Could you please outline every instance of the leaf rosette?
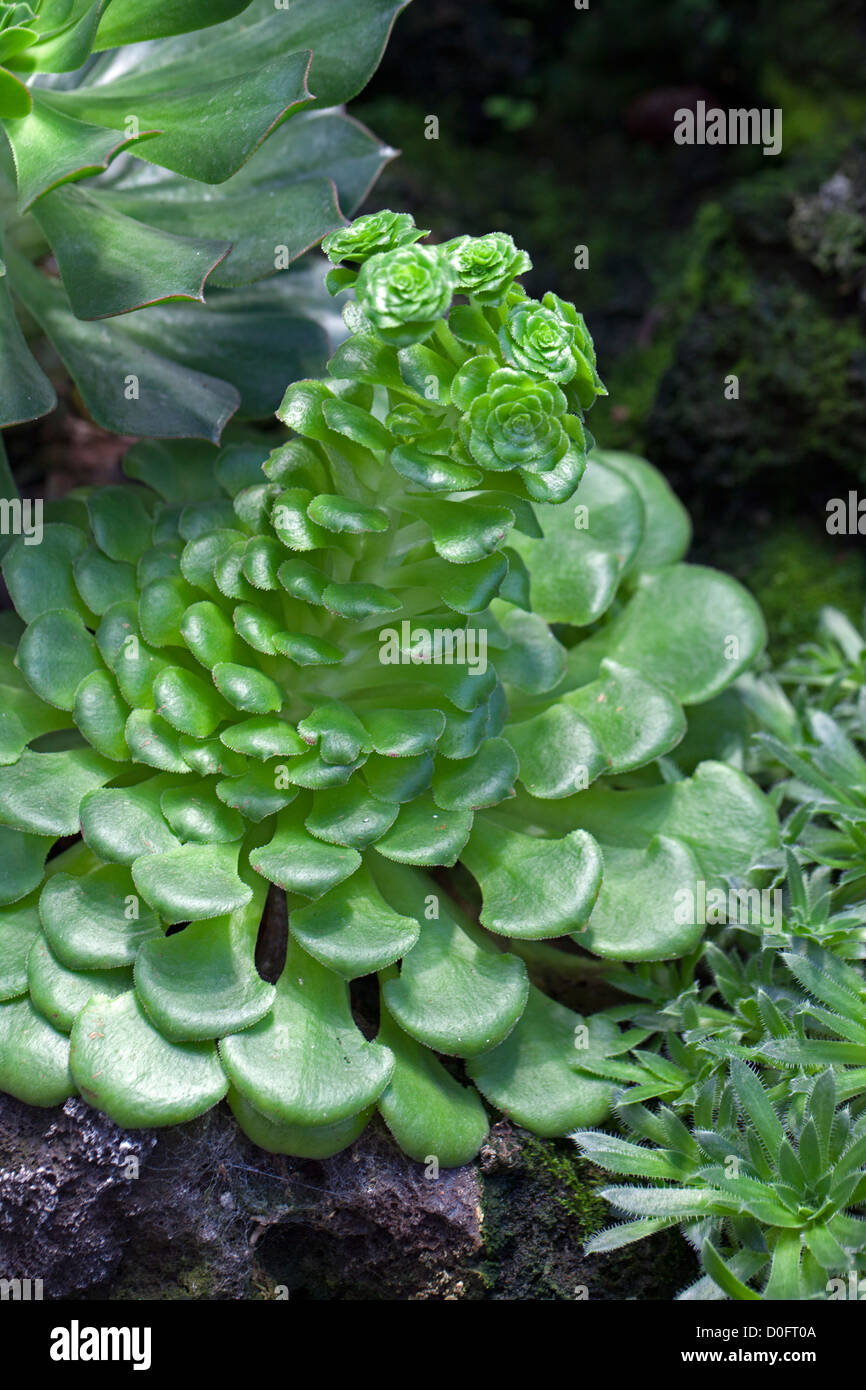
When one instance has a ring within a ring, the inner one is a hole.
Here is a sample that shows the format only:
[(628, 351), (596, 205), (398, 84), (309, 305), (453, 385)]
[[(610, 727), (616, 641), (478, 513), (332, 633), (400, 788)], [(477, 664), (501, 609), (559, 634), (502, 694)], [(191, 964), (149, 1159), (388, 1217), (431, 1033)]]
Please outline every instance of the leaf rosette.
[[(405, 243), (364, 262), (328, 378), (294, 381), (277, 412), (288, 433), (274, 449), (241, 437), (228, 445), (140, 440), (125, 457), (126, 482), (47, 504), (42, 545), (13, 541), (2, 570), (23, 627), (16, 648), (0, 648), (0, 1088), (40, 1105), (78, 1093), (125, 1125), (172, 1123), (201, 1113), (224, 1096), (253, 1141), (276, 1151), (320, 1157), (353, 1142), (376, 1109), (409, 1155), (460, 1164), (477, 1151), (487, 1127), (485, 1102), (541, 1134), (560, 1135), (604, 1118), (613, 1087), (590, 1066), (625, 1044), (609, 1018), (584, 1019), (542, 992), (529, 977), (537, 943), (568, 936), (585, 955), (614, 960), (671, 960), (695, 948), (704, 926), (674, 911), (682, 887), (748, 873), (757, 847), (778, 843), (774, 810), (740, 771), (710, 760), (671, 780), (660, 769), (686, 732), (686, 708), (714, 700), (759, 653), (765, 632), (753, 599), (731, 579), (681, 561), (689, 530), (681, 506), (652, 466), (629, 455), (584, 452), (583, 410), (540, 373), (521, 377), (502, 355), (499, 334), (522, 290), (509, 286), (503, 304), (452, 303), (454, 272), (441, 253)], [(354, 1023), (350, 986), (363, 979), (379, 987), (379, 1033), (370, 1039)], [(475, 882), (476, 908), (465, 912), (430, 872), (460, 863)], [(502, 462), (472, 453), (473, 424)], [(570, 352), (579, 330), (564, 310)]]
[(458, 292), (470, 295), (480, 304), (500, 304), (516, 278), (533, 268), (527, 253), (516, 247), (511, 236), (500, 232), (493, 232), (481, 237), (460, 236), (444, 244), (442, 250), (453, 266), (457, 279), (456, 288)]
[(452, 267), (437, 248), (403, 245), (393, 252), (379, 252), (363, 262), (355, 287), (359, 305), (385, 342), (398, 346), (407, 346), (429, 337), (437, 320), (447, 313), (454, 292), (455, 276)]

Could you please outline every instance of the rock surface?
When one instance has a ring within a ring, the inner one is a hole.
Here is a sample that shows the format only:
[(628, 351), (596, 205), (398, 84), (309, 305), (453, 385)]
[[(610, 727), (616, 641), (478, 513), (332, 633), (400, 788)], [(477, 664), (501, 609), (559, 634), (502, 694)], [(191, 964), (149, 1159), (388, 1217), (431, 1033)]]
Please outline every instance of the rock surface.
[(269, 1155), (249, 1144), (222, 1108), (176, 1129), (126, 1132), (78, 1100), (46, 1112), (0, 1095), (0, 1280), (42, 1280), (45, 1299), (314, 1299), (382, 1300), (668, 1298), (691, 1277), (690, 1256), (679, 1237), (602, 1261), (584, 1258), (580, 1237), (609, 1218), (593, 1188), (596, 1178), (565, 1141), (541, 1142), (501, 1121), (494, 1126), (476, 1164), (431, 1177), (397, 1150), (383, 1128), (371, 1127), (355, 1147), (329, 1160), (312, 1162)]

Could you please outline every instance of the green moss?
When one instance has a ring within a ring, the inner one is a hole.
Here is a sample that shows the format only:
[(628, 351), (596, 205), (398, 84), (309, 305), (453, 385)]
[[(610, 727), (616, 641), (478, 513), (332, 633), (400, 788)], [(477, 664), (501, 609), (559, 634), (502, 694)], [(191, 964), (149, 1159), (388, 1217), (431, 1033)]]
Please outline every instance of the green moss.
[(866, 604), (866, 555), (837, 538), (824, 536), (791, 522), (778, 528), (758, 545), (730, 553), (730, 567), (755, 594), (763, 609), (770, 631), (770, 655), (777, 662), (790, 657), (800, 644), (813, 640), (819, 611), (826, 604), (842, 610), (858, 627)]

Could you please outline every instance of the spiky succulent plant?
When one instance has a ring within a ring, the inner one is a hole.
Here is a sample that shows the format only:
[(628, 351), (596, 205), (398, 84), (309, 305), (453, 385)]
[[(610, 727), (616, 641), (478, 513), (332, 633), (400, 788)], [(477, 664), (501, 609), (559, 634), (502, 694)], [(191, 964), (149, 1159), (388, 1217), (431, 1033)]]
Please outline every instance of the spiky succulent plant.
[[(704, 924), (677, 906), (682, 890), (746, 873), (757, 852), (778, 842), (774, 811), (742, 773), (712, 761), (676, 778), (664, 760), (686, 731), (685, 706), (710, 700), (753, 660), (764, 638), (757, 606), (733, 580), (678, 561), (689, 540), (684, 511), (651, 465), (628, 455), (592, 453), (583, 415), (602, 388), (583, 318), (555, 295), (532, 301), (513, 278), (528, 262), (504, 234), (426, 247), (407, 218), (385, 212), (363, 218), (328, 241), (333, 289), (356, 286), (344, 313), (350, 335), (330, 360), (330, 378), (291, 384), (278, 413), (292, 434), (277, 446), (137, 443), (125, 458), (130, 484), (73, 494), (38, 546), (15, 540), (3, 568), (24, 632), (3, 655), (0, 797), (0, 1087), (39, 1105), (77, 1093), (127, 1126), (167, 1123), (198, 1115), (226, 1095), (242, 1127), (263, 1147), (296, 1154), (331, 1154), (360, 1134), (376, 1106), (408, 1154), (454, 1165), (475, 1153), (488, 1123), (480, 1095), (538, 1133), (553, 1136), (604, 1118), (612, 1086), (582, 1064), (620, 1046), (614, 1022), (584, 1020), (531, 985), (525, 963), (539, 939), (566, 937), (594, 955), (629, 961), (673, 958), (695, 948)], [(460, 860), (481, 891), (479, 918), (453, 901), (442, 874)], [(372, 1014), (368, 987), (378, 974), (381, 995), (375, 1040), (356, 1027), (350, 1002)], [(280, 960), (280, 904), (288, 907), (288, 955)]]
[(0, 427), (35, 418), (54, 406), (54, 388), (26, 343), (45, 334), (74, 379), (85, 405), (97, 423), (124, 434), (218, 438), (230, 415), (272, 415), (288, 377), (323, 370), (331, 346), (319, 310), (308, 312), (318, 282), (287, 268), (357, 205), (391, 152), (337, 108), (361, 88), (378, 62), (392, 22), (407, 0), (185, 0), (0, 0)]

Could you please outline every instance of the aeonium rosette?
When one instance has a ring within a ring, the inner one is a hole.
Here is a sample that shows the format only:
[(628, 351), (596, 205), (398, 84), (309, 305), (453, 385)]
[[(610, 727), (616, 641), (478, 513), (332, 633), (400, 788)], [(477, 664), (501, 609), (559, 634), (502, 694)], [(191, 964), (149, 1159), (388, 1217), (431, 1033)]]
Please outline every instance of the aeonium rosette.
[[(614, 1020), (584, 1019), (536, 987), (529, 975), (539, 941), (568, 936), (587, 954), (619, 960), (667, 960), (694, 950), (703, 926), (676, 916), (674, 894), (697, 879), (746, 876), (757, 846), (773, 846), (774, 816), (742, 773), (713, 762), (668, 784), (654, 770), (684, 737), (684, 705), (710, 700), (758, 654), (764, 631), (752, 598), (726, 577), (679, 563), (689, 537), (683, 510), (652, 466), (623, 454), (592, 457), (572, 381), (591, 381), (592, 347), (580, 318), (559, 300), (535, 306), (517, 285), (500, 283), (502, 304), (480, 302), (442, 249), (403, 242), (362, 261), (328, 377), (293, 381), (277, 413), (287, 432), (272, 450), (259, 436), (197, 449), (140, 439), (125, 457), (126, 485), (91, 489), (48, 517), (40, 547), (13, 540), (2, 571), (23, 626), (17, 648), (0, 651), (0, 889), (0, 1089), (41, 1106), (79, 1095), (126, 1127), (191, 1120), (225, 1097), (248, 1136), (271, 1151), (323, 1158), (354, 1141), (377, 1110), (406, 1153), (447, 1166), (468, 1161), (487, 1133), (486, 1102), (540, 1135), (562, 1135), (606, 1117), (613, 1087), (591, 1069), (621, 1043)], [(473, 912), (458, 907), (444, 875), (460, 861), (473, 880)], [(504, 324), (531, 364), (517, 367), (502, 354)], [(378, 230), (408, 238), (411, 223), (381, 219)], [(586, 528), (565, 502), (580, 484)], [(370, 226), (341, 250), (376, 243)], [(647, 785), (615, 784), (640, 767)]]

